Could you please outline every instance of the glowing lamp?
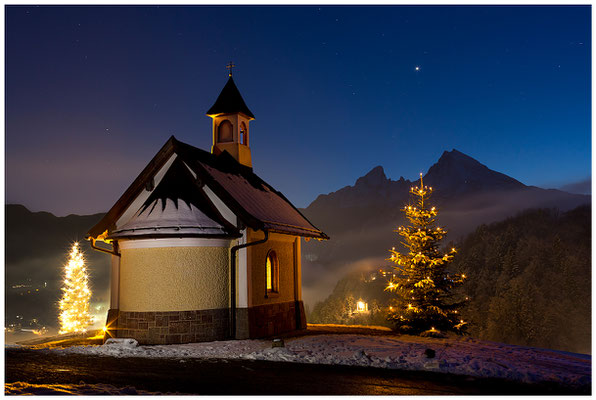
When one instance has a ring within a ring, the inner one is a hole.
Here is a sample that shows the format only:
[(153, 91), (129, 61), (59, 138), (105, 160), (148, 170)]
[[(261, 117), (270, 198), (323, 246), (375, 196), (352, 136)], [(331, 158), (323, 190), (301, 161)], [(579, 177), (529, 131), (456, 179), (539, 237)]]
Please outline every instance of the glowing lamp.
[(364, 302), (360, 300), (360, 301), (357, 302), (356, 307), (356, 312), (364, 312), (368, 310), (367, 303)]

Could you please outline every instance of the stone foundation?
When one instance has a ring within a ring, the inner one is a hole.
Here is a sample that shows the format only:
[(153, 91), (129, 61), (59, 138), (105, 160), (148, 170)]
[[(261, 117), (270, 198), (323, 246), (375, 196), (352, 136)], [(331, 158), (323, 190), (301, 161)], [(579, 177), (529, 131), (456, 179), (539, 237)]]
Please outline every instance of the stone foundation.
[[(162, 312), (136, 312), (120, 311), (115, 309), (108, 312), (108, 331), (105, 338), (113, 337), (120, 338), (134, 338), (142, 345), (167, 344), (176, 344), (230, 339), (229, 324), (229, 309), (220, 309)], [(265, 305), (248, 308), (237, 309), (236, 334), (237, 339), (267, 337), (297, 330), (306, 329), (306, 319), (302, 300)]]
[(175, 311), (169, 312), (134, 312), (120, 311), (118, 316), (117, 327), (113, 336), (120, 338), (134, 338), (141, 344), (176, 344), (220, 340), (229, 339), (229, 309), (213, 309), (209, 310)]

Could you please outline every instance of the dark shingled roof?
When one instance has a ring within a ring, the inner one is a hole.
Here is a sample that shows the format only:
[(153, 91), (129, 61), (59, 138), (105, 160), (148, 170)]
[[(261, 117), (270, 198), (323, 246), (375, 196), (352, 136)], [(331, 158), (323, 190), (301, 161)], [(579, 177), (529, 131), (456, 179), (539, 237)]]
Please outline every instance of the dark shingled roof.
[(255, 118), (254, 116), (245, 103), (239, 91), (234, 82), (233, 78), (230, 76), (228, 81), (221, 92), (213, 106), (205, 113), (210, 116), (221, 114), (243, 113), (244, 114), (251, 119)]
[[(159, 184), (155, 191), (138, 211), (136, 210), (134, 227), (127, 227), (128, 223), (116, 230), (115, 223), (122, 215), (171, 156), (177, 155), (176, 161), (170, 168), (180, 166), (182, 162), (196, 174), (196, 182), (188, 182), (188, 178), (182, 179), (191, 185), (198, 185), (201, 194), (203, 185), (207, 185), (244, 224), (254, 230), (263, 230), (285, 234), (322, 239), (328, 239), (327, 235), (315, 227), (281, 194), (256, 175), (252, 169), (239, 163), (227, 152), (215, 155), (178, 141), (172, 136), (100, 222), (88, 232), (89, 236), (96, 238), (107, 230), (109, 235), (120, 236), (128, 229), (149, 228), (147, 211), (156, 205), (164, 211), (163, 199), (171, 201), (175, 198), (181, 198), (182, 204), (194, 205), (187, 211), (185, 207), (180, 208), (185, 214), (191, 211), (196, 215), (195, 207), (199, 207), (203, 215), (193, 218), (201, 223), (193, 225), (193, 229), (198, 233), (197, 229), (202, 230), (201, 236), (211, 236), (207, 229), (220, 228), (219, 236), (225, 232), (230, 237), (237, 237), (238, 233), (221, 219), (212, 203), (203, 196), (198, 196), (196, 186), (187, 192), (179, 187), (180, 180), (169, 173), (164, 178), (169, 184)], [(182, 175), (182, 170), (174, 175)]]

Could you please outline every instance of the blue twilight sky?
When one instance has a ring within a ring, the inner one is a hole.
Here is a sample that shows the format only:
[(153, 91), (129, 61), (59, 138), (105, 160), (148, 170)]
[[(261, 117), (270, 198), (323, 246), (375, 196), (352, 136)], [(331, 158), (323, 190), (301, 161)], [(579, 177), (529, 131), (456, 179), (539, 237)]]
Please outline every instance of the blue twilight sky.
[(554, 6), (264, 6), (94, 7), (6, 6), (6, 201), (61, 215), (107, 211), (170, 136), (209, 151), (211, 144), (211, 121), (205, 114), (227, 81), (226, 62), (235, 62), (234, 79), (256, 119), (250, 126), (254, 170), (298, 206), (305, 207), (318, 196), (348, 185), (377, 165), (383, 166), (389, 179), (414, 178), (434, 164), (444, 151), (456, 148), (491, 168), (533, 186), (556, 187), (591, 177), (591, 6), (558, 7)]

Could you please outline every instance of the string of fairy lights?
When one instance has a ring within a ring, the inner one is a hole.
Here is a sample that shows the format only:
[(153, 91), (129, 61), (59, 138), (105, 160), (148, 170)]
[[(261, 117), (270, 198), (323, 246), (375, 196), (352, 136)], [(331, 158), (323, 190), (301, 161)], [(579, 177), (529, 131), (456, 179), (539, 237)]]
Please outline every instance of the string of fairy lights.
[(442, 254), (439, 250), (439, 243), (447, 232), (443, 228), (434, 225), (437, 212), (435, 207), (428, 208), (425, 202), (432, 192), (432, 187), (424, 186), (422, 174), (420, 174), (420, 186), (411, 187), (410, 193), (417, 199), (416, 206), (406, 205), (403, 210), (411, 225), (399, 227), (396, 232), (406, 240), (402, 242), (409, 251), (405, 255), (392, 248), (389, 260), (395, 263), (398, 277), (389, 281), (386, 290), (395, 292), (401, 304), (391, 310), (390, 318), (399, 326), (416, 331), (429, 330), (435, 332), (438, 324), (440, 329), (462, 332), (467, 324), (461, 317), (458, 309), (462, 303), (450, 301), (452, 290), (466, 279), (466, 275), (449, 273), (446, 268), (457, 252), (455, 248)]

